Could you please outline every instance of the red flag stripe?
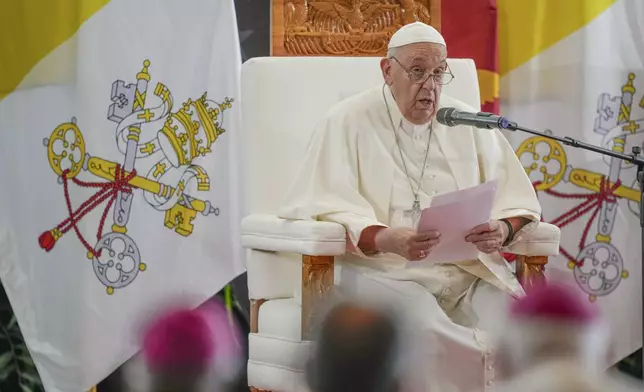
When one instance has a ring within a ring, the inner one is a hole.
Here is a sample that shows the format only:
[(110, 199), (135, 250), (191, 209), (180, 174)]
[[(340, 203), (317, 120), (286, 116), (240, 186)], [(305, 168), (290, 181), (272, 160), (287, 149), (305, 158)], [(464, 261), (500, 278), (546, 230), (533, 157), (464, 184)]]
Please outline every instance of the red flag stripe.
[(497, 0), (442, 0), (441, 7), (441, 32), (444, 36), (448, 45), (449, 58), (472, 58), (475, 62), (480, 74), (496, 74), (496, 83), (485, 80), (480, 83), (482, 102), (485, 111), (498, 113), (498, 50), (497, 27)]

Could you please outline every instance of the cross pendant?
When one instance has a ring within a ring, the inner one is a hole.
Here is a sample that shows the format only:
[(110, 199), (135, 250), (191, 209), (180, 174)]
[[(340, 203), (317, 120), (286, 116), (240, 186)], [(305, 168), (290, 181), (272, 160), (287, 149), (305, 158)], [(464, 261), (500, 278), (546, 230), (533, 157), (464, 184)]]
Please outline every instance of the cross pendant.
[(420, 203), (418, 200), (414, 200), (412, 207), (410, 210), (405, 211), (405, 215), (406, 215), (410, 218), (411, 218), (413, 226), (417, 226), (421, 213)]

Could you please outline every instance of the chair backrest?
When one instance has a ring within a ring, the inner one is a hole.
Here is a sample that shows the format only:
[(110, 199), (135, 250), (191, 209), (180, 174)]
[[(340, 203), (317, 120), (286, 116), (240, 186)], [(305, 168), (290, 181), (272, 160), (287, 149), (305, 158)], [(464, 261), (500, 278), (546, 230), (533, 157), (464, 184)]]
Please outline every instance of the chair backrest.
[[(242, 66), (242, 135), (241, 139), (245, 198), (244, 213), (275, 213), (287, 191), (304, 157), (308, 143), (316, 126), (332, 105), (350, 96), (382, 83), (382, 76), (379, 65), (380, 57), (264, 57), (250, 59)], [(472, 59), (448, 59), (448, 63), (456, 78), (445, 87), (443, 93), (462, 101), (475, 108), (480, 108), (479, 88), (475, 65)]]

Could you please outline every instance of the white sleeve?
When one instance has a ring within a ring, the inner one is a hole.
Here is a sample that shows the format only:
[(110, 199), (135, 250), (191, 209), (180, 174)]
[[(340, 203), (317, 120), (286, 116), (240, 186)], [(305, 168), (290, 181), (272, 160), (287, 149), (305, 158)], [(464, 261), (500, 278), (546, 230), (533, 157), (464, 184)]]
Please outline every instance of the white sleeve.
[(319, 220), (335, 222), (344, 226), (347, 231), (347, 250), (362, 255), (357, 246), (362, 231), (369, 226), (387, 226), (379, 222), (371, 205), (359, 192), (358, 155), (358, 142), (357, 131), (353, 130), (342, 119), (328, 118), (316, 128), (301, 168), (290, 188), (279, 212), (279, 216), (286, 219)]

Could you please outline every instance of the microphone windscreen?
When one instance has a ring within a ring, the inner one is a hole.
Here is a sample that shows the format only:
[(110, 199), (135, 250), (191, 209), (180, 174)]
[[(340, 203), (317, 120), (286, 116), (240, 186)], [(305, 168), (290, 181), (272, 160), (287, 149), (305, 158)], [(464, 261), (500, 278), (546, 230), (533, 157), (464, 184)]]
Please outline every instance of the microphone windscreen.
[(437, 113), (436, 118), (436, 119), (439, 123), (443, 125), (450, 126), (450, 120), (451, 116), (455, 109), (453, 108), (448, 107), (444, 108), (440, 108)]

